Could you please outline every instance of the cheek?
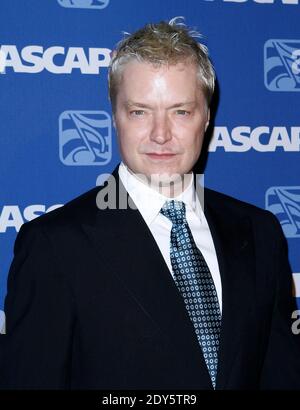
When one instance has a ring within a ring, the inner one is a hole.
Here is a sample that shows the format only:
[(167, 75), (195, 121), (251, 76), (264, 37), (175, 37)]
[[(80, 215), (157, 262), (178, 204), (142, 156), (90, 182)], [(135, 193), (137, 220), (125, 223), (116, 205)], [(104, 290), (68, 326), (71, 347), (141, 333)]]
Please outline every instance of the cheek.
[(192, 151), (190, 150), (194, 150), (202, 146), (203, 138), (202, 134), (202, 130), (197, 130), (199, 131), (190, 132), (192, 133), (186, 135), (186, 139), (183, 142), (187, 150)]
[(139, 141), (147, 132), (147, 125), (145, 121), (133, 121), (127, 120), (125, 121), (120, 121), (117, 125), (117, 133), (129, 142), (133, 143)]
[(127, 128), (123, 130), (119, 130), (118, 136), (120, 149), (122, 152), (124, 156), (124, 153), (127, 157), (134, 156), (137, 151), (138, 151), (138, 146), (139, 148), (141, 138), (135, 133), (133, 132), (128, 128)]

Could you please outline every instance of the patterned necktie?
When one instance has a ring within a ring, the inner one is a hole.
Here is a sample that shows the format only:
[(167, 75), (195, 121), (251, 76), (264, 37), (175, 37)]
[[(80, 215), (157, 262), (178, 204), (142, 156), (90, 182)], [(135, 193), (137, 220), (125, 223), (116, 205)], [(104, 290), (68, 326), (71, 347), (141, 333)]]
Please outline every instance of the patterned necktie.
[(218, 353), (221, 319), (221, 314), (216, 289), (209, 269), (202, 254), (196, 245), (186, 219), (185, 205), (183, 202), (171, 200), (165, 203), (160, 212), (172, 222), (170, 250), (170, 256), (175, 282), (183, 298), (190, 318), (193, 324), (198, 341), (201, 347), (214, 389), (216, 386), (216, 380), (218, 360)]

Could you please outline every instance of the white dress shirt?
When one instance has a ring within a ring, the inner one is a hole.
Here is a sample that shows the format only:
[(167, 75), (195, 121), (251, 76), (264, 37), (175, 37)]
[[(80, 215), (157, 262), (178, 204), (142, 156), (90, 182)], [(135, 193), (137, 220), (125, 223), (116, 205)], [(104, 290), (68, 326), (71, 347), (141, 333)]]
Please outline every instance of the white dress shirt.
[(122, 161), (118, 171), (121, 180), (125, 188), (134, 202), (138, 210), (141, 214), (152, 234), (160, 250), (172, 276), (174, 277), (171, 264), (170, 255), (170, 235), (172, 226), (172, 222), (166, 217), (161, 214), (160, 211), (165, 202), (172, 199), (184, 202), (186, 207), (186, 218), (196, 244), (201, 251), (210, 270), (216, 288), (221, 312), (222, 312), (222, 293), (221, 280), (218, 262), (214, 245), (211, 233), (194, 186), (193, 176), (188, 186), (181, 194), (174, 198), (170, 198), (163, 195), (143, 182), (129, 170)]

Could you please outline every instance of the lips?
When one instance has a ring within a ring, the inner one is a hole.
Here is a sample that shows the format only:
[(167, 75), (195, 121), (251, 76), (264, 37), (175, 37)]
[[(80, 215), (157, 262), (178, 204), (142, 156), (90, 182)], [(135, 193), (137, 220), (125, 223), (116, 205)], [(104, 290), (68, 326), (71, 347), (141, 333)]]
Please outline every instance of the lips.
[(176, 154), (172, 153), (147, 153), (146, 155), (152, 159), (169, 159), (173, 158)]

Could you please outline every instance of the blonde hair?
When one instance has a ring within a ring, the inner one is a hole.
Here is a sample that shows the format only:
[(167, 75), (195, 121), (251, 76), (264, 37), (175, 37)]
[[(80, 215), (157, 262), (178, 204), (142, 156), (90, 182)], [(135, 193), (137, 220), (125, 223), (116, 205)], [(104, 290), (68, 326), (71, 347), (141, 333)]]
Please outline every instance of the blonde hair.
[(200, 33), (194, 30), (190, 30), (183, 22), (183, 17), (176, 17), (167, 22), (163, 21), (155, 24), (148, 24), (132, 34), (124, 33), (126, 37), (118, 43), (116, 50), (113, 53), (109, 69), (108, 79), (109, 87), (109, 95), (113, 110), (115, 111), (117, 93), (123, 68), (126, 63), (133, 60), (150, 63), (156, 66), (165, 65), (172, 65), (181, 62), (191, 62), (195, 64), (198, 69), (198, 77), (207, 101), (207, 105), (209, 106), (214, 90), (215, 84), (215, 74), (213, 66), (209, 58), (207, 47), (196, 40), (202, 37)]

